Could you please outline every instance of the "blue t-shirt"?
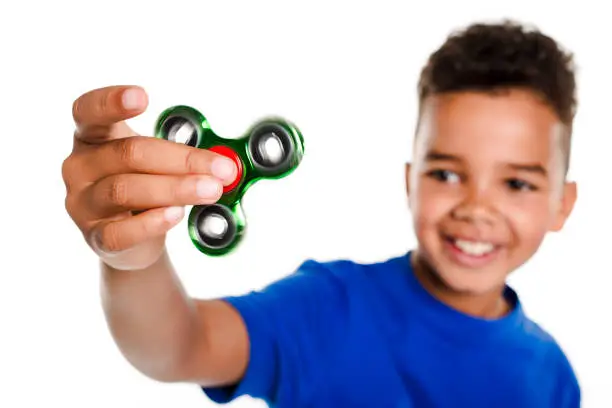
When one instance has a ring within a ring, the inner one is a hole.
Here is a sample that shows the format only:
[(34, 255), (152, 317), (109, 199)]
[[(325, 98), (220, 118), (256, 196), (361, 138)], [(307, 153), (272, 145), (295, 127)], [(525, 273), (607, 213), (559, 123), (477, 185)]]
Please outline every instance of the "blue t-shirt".
[(270, 407), (289, 408), (313, 407), (458, 408), (578, 408), (580, 404), (580, 389), (571, 365), (562, 350), (552, 337), (525, 315), (515, 291), (507, 286), (506, 295), (513, 306), (512, 312), (500, 319), (488, 320), (466, 316), (438, 301), (424, 289), (414, 275), (409, 259), (411, 252), (376, 264), (361, 264), (345, 260), (329, 262), (307, 261), (293, 274), (259, 291), (227, 299), (241, 314), (247, 326), (251, 344), (251, 356), (245, 375), (239, 383), (230, 387), (205, 388), (204, 392), (214, 402), (225, 403), (244, 395), (265, 400)]

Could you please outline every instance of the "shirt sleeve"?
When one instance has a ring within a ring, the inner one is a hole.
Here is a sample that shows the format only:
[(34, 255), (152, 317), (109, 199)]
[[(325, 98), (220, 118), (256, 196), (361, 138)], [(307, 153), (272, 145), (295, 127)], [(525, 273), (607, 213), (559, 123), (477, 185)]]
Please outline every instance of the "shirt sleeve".
[(250, 345), (249, 362), (243, 378), (233, 386), (203, 388), (204, 393), (213, 401), (220, 404), (228, 403), (241, 396), (246, 395), (272, 403), (282, 403), (291, 406), (297, 401), (304, 401), (324, 378), (320, 373), (333, 345), (342, 333), (348, 311), (348, 305), (345, 287), (328, 265), (310, 260), (302, 264), (295, 273), (274, 283), (259, 291), (254, 291), (244, 295), (224, 298), (239, 312), (246, 325)]

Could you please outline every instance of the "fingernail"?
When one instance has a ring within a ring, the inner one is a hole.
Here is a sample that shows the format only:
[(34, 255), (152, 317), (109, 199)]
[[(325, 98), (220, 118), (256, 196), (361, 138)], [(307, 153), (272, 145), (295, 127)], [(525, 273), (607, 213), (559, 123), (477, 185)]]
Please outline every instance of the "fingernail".
[(198, 196), (202, 198), (208, 198), (213, 197), (219, 194), (221, 188), (219, 183), (213, 180), (209, 179), (205, 179), (199, 181), (196, 186), (196, 191)]
[(175, 222), (179, 220), (183, 215), (183, 208), (181, 207), (170, 207), (165, 210), (164, 216), (167, 221), (171, 222)]
[(223, 180), (227, 180), (234, 176), (236, 166), (232, 160), (220, 157), (213, 160), (211, 167), (211, 171), (214, 176)]
[(132, 110), (141, 108), (144, 103), (144, 98), (143, 92), (137, 89), (128, 89), (123, 93), (122, 98), (122, 103), (124, 108), (128, 110)]

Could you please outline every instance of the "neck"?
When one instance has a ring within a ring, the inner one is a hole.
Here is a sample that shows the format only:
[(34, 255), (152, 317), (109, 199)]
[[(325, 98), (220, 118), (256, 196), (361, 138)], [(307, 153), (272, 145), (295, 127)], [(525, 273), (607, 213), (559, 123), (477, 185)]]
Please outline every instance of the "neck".
[(492, 319), (500, 318), (507, 314), (511, 308), (503, 294), (505, 289), (503, 285), (488, 292), (476, 294), (467, 292), (456, 291), (449, 287), (440, 279), (438, 275), (428, 262), (422, 259), (418, 252), (414, 250), (414, 256), (410, 258), (416, 277), (423, 287), (433, 296), (443, 303), (456, 310), (471, 316)]

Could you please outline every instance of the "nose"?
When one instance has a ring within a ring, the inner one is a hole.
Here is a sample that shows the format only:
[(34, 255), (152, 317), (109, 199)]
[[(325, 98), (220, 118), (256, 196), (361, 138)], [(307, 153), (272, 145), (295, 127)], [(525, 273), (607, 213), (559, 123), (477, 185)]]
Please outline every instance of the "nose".
[(452, 215), (455, 219), (468, 222), (489, 224), (493, 223), (496, 217), (496, 214), (494, 206), (494, 201), (489, 192), (481, 188), (474, 186), (466, 189), (466, 193), (460, 203), (452, 210)]

